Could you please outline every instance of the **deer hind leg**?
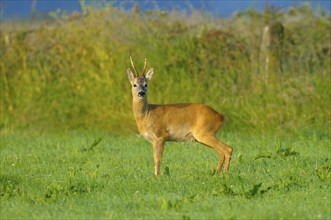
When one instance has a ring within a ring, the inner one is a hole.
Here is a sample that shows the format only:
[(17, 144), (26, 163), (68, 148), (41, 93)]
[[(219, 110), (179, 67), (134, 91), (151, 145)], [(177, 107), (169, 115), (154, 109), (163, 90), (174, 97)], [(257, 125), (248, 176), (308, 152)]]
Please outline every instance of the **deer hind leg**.
[(164, 144), (165, 142), (163, 140), (153, 141), (153, 150), (154, 158), (155, 176), (159, 176), (160, 172), (160, 164), (162, 157), (163, 150), (164, 148)]
[(206, 145), (210, 147), (220, 154), (220, 159), (217, 168), (217, 172), (220, 172), (222, 168), (224, 162), (225, 160), (225, 163), (224, 172), (227, 173), (229, 169), (232, 152), (233, 151), (232, 147), (229, 146), (222, 142), (214, 135), (210, 135), (206, 136), (200, 136), (196, 137), (197, 141)]
[(222, 152), (218, 152), (220, 156), (220, 158), (217, 168), (216, 172), (219, 173), (221, 170), (223, 166), (225, 158), (225, 156)]

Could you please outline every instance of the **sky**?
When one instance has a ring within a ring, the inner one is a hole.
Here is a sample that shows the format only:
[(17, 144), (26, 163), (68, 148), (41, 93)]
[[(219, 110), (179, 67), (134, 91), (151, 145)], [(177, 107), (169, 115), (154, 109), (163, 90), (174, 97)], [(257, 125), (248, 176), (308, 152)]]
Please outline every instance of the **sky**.
[[(174, 8), (186, 9), (190, 6), (197, 8), (203, 8), (215, 15), (226, 17), (231, 16), (234, 12), (252, 7), (261, 10), (265, 7), (266, 2), (268, 2), (275, 7), (285, 9), (293, 5), (300, 5), (307, 1), (315, 9), (319, 6), (321, 6), (325, 12), (329, 13), (330, 11), (331, 0), (312, 0), (308, 1), (296, 0), (209, 0), (205, 1), (201, 0), (177, 0), (169, 1), (161, 0), (155, 1), (160, 9), (164, 10)], [(29, 17), (33, 7), (38, 13), (43, 14), (59, 9), (70, 13), (74, 11), (80, 11), (80, 0), (0, 0), (0, 11), (1, 19), (19, 18), (24, 19)], [(142, 10), (151, 9), (153, 6), (153, 1), (146, 0), (134, 1), (118, 1), (102, 0), (105, 1), (111, 2), (116, 5), (120, 2), (125, 8), (131, 8), (134, 3), (138, 3), (142, 9)], [(91, 2), (94, 0), (84, 0), (87, 2)]]

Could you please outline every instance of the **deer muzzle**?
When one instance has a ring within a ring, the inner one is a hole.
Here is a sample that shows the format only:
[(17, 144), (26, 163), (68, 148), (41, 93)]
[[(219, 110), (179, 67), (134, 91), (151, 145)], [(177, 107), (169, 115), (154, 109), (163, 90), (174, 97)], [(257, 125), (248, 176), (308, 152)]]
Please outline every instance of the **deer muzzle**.
[(140, 91), (139, 93), (138, 91), (138, 97), (140, 98), (144, 98), (145, 96), (145, 92), (144, 91)]

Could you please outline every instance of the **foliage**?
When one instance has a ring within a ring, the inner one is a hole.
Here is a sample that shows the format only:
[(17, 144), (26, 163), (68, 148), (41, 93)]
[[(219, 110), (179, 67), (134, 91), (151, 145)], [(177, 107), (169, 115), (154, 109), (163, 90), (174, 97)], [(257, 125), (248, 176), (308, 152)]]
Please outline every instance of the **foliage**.
[[(198, 11), (187, 12), (154, 10), (142, 13), (136, 7), (132, 13), (110, 6), (94, 7), (82, 4), (83, 13), (68, 15), (60, 11), (52, 12), (54, 21), (30, 25), (12, 26), (8, 23), (1, 23), (0, 96), (1, 129), (0, 150), (0, 219), (36, 218), (49, 219), (95, 218), (124, 219), (140, 218), (149, 219), (307, 219), (330, 219), (331, 160), (330, 155), (330, 18), (322, 13), (313, 13), (309, 6), (293, 7), (287, 11), (269, 10), (263, 13), (250, 9), (236, 14), (230, 19), (215, 18)], [(132, 114), (130, 85), (125, 72), (129, 66), (130, 55), (140, 70), (145, 56), (156, 73), (149, 86), (149, 102), (154, 103), (201, 102), (225, 113), (228, 122), (220, 134), (223, 141), (235, 148), (229, 174), (216, 175), (217, 154), (198, 144), (168, 143), (164, 155), (159, 179), (153, 176), (153, 151), (144, 139), (131, 135), (124, 138), (122, 134), (135, 132), (136, 126)], [(267, 72), (261, 67), (264, 58), (261, 52), (262, 30), (268, 22), (284, 26), (283, 38), (271, 55), (280, 55), (281, 68), (272, 68)]]
[[(224, 112), (227, 118), (227, 128), (244, 131), (295, 131), (301, 127), (329, 126), (330, 102), (330, 23), (326, 15), (312, 13), (308, 6), (297, 7), (287, 11), (271, 11), (272, 16), (251, 9), (237, 14), (230, 19), (214, 18), (198, 11), (188, 13), (177, 11), (164, 12), (157, 10), (131, 13), (108, 5), (104, 7), (95, 7), (82, 4), (83, 13), (68, 15), (60, 11), (51, 13), (55, 21), (37, 25), (32, 27), (24, 25), (13, 28), (4, 22), (1, 26), (0, 71), (1, 101), (1, 130), (30, 129), (51, 131), (84, 128), (91, 128), (110, 131), (114, 133), (125, 133), (137, 130), (132, 114), (130, 86), (126, 76), (126, 70), (129, 66), (129, 56), (133, 57), (139, 69), (146, 57), (150, 66), (154, 67), (156, 74), (149, 87), (149, 102), (154, 103), (198, 102), (207, 104), (219, 111)], [(281, 22), (285, 29), (282, 58), (282, 72), (276, 69), (268, 73), (268, 78), (264, 77), (260, 61), (261, 34), (267, 18), (272, 22)]]

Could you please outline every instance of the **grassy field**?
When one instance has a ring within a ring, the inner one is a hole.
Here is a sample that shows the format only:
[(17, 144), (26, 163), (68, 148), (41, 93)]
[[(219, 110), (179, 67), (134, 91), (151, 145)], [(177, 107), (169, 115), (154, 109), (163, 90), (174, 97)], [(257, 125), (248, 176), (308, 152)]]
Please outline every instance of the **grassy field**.
[[(331, 77), (330, 15), (314, 10), (306, 4), (285, 10), (270, 9), (263, 12), (252, 9), (239, 12), (228, 19), (217, 18), (200, 11), (185, 12), (152, 10), (144, 13), (136, 9), (129, 12), (111, 6), (93, 7), (82, 2), (82, 13), (69, 15), (60, 11), (51, 13), (53, 20), (46, 22), (1, 23), (0, 42), (0, 183), (1, 219), (37, 218), (41, 219), (94, 218), (127, 219), (135, 218), (154, 219), (265, 219), (331, 219), (331, 178), (330, 117)], [(144, 57), (148, 60), (148, 68), (154, 67), (155, 73), (149, 85), (149, 103), (176, 103), (185, 102), (204, 103), (225, 114), (226, 122), (219, 135), (224, 142), (235, 148), (229, 175), (214, 175), (219, 156), (212, 150), (198, 144), (178, 143), (167, 143), (161, 167), (161, 177), (154, 178), (152, 147), (138, 135), (132, 112), (132, 100), (129, 82), (126, 75), (131, 55), (138, 69), (142, 68)], [(268, 42), (263, 36), (266, 24), (276, 27), (272, 33), (275, 39)], [(265, 60), (271, 60), (267, 69)]]
[(331, 180), (330, 141), (324, 134), (311, 132), (280, 138), (275, 135), (258, 135), (230, 133), (221, 133), (220, 137), (226, 142), (234, 146), (235, 151), (229, 175), (215, 175), (214, 170), (218, 160), (217, 154), (210, 149), (198, 144), (178, 143), (168, 143), (165, 149), (164, 158), (161, 165), (161, 175), (158, 179), (153, 176), (153, 159), (151, 146), (139, 136), (122, 137), (100, 132), (90, 132), (84, 131), (58, 134), (21, 133), (2, 138), (0, 151), (1, 179), (0, 189), (1, 197), (1, 219), (34, 218), (42, 219), (47, 218), (108, 218), (113, 219), (126, 218), (207, 219), (260, 219), (267, 218), (290, 219), (331, 219), (331, 202), (330, 198)]

